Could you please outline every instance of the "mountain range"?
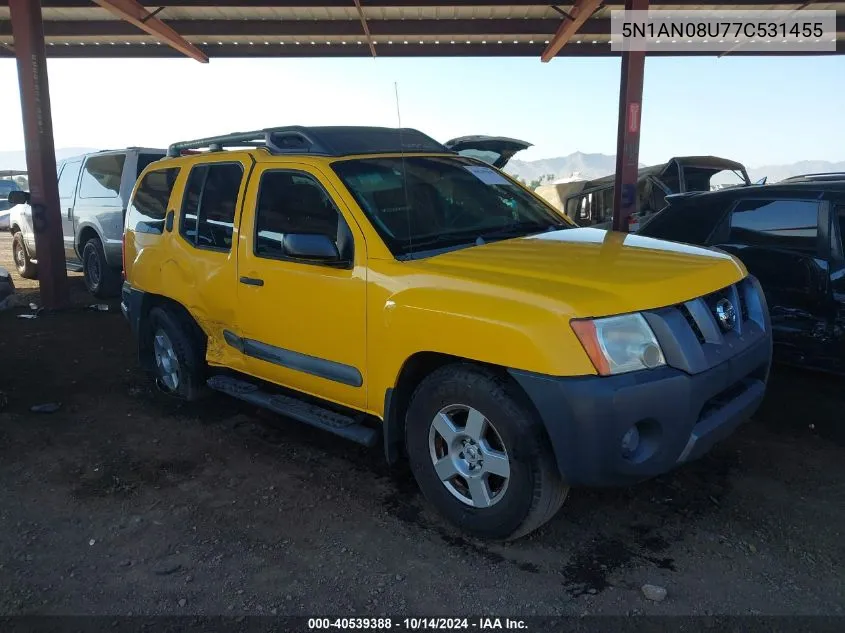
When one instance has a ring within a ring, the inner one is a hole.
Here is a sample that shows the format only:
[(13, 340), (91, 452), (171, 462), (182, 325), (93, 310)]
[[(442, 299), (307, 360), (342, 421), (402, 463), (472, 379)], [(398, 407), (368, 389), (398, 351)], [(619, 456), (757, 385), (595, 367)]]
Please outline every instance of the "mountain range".
[[(553, 180), (566, 179), (591, 179), (606, 176), (615, 172), (615, 157), (611, 155), (576, 152), (566, 156), (530, 161), (512, 159), (505, 168), (507, 172), (529, 183), (548, 176)], [(845, 172), (845, 161), (836, 162), (826, 161), (806, 160), (787, 164), (767, 165), (755, 167), (746, 166), (752, 182), (765, 177), (770, 184), (794, 175), (827, 172)]]
[[(541, 179), (592, 179), (612, 174), (615, 170), (615, 156), (606, 154), (575, 152), (565, 156), (529, 161), (512, 159), (504, 169), (509, 173), (520, 178), (527, 183)], [(808, 160), (788, 164), (770, 165), (755, 167), (747, 167), (752, 182), (766, 176), (769, 183), (800, 174), (826, 172), (845, 172), (845, 161), (836, 162)], [(26, 169), (25, 153), (21, 151), (2, 151), (0, 155), (0, 170)], [(57, 160), (93, 151), (93, 149), (81, 147), (56, 149)]]

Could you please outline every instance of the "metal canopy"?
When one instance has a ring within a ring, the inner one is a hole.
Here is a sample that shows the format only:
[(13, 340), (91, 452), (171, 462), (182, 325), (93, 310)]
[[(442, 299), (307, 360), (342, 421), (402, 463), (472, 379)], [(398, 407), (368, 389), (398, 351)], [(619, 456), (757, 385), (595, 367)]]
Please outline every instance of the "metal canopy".
[[(307, 57), (524, 56), (548, 59), (557, 56), (619, 56), (610, 49), (610, 10), (624, 8), (624, 0), (583, 0), (555, 5), (529, 0), (258, 0), (163, 0), (154, 3), (129, 0), (42, 0), (47, 57), (98, 57), (157, 58), (187, 55), (205, 62), (201, 57)], [(830, 9), (838, 11), (837, 53), (845, 53), (845, 1), (792, 3), (781, 0), (746, 0), (723, 2), (692, 0), (666, 0), (651, 4), (651, 8), (750, 9)], [(0, 56), (13, 57), (13, 43), (7, 0), (0, 0)], [(716, 55), (711, 52), (693, 51), (689, 53), (649, 53), (649, 55)], [(739, 48), (729, 55), (798, 54), (749, 52)]]
[[(575, 0), (562, 6), (530, 0), (161, 0), (155, 2), (132, 0), (0, 0), (0, 56), (17, 58), (33, 217), (35, 221), (42, 303), (53, 309), (69, 304), (59, 202), (46, 63), (46, 58), (148, 58), (187, 56), (203, 63), (214, 57), (534, 57), (546, 62), (557, 56), (621, 56), (613, 228), (623, 232), (636, 208), (636, 190), (645, 52), (637, 51), (614, 52), (610, 46), (610, 9), (648, 10), (650, 0)], [(738, 0), (701, 4), (699, 0), (658, 0), (655, 9), (832, 9), (838, 11), (836, 53), (845, 53), (845, 1), (789, 3), (782, 0)], [(720, 55), (811, 54), (802, 51), (763, 53), (738, 47)], [(648, 53), (652, 56), (715, 55), (707, 51)]]

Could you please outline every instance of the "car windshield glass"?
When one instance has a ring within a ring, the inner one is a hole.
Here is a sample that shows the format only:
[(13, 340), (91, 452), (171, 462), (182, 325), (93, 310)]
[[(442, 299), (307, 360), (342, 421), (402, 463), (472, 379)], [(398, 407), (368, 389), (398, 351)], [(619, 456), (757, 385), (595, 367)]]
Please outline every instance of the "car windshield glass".
[(19, 188), (16, 182), (9, 180), (0, 180), (0, 194), (4, 199), (9, 192), (18, 190)]
[(563, 217), (541, 203), (528, 192), (491, 167), (461, 157), (431, 157), (408, 156), (345, 160), (333, 163), (333, 168), (351, 192), (392, 252), (397, 257), (425, 251), (522, 236), (554, 229), (572, 227)]

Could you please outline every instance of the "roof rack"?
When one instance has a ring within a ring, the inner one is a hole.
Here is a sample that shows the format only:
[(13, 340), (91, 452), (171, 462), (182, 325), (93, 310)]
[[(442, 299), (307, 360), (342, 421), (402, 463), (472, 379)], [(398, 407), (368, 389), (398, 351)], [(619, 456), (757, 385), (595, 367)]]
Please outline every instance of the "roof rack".
[(167, 156), (176, 157), (189, 150), (206, 150), (212, 152), (222, 151), (228, 148), (258, 147), (265, 148), (272, 154), (310, 154), (328, 156), (341, 156), (359, 154), (388, 153), (453, 153), (442, 144), (415, 129), (355, 126), (325, 126), (317, 127), (287, 126), (215, 136), (170, 144)]
[(782, 180), (781, 182), (792, 182), (802, 180), (845, 180), (845, 172), (821, 172), (819, 173), (812, 173), (792, 176)]

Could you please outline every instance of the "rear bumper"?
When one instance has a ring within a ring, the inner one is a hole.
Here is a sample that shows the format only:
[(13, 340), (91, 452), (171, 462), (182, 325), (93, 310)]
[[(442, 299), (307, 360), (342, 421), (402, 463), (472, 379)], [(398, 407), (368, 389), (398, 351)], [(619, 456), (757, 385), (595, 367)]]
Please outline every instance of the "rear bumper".
[[(610, 486), (631, 484), (665, 473), (704, 454), (716, 443), (729, 435), (755, 412), (764, 397), (771, 359), (771, 337), (766, 334), (734, 356), (703, 372), (692, 374), (667, 366), (661, 368), (608, 377), (595, 376), (562, 378), (511, 370), (513, 376), (529, 396), (547, 429), (561, 474), (571, 486)], [(639, 446), (627, 455), (623, 449), (623, 438), (634, 425), (639, 435)]]
[(144, 292), (132, 287), (129, 282), (124, 281), (121, 293), (121, 311), (130, 324), (133, 334), (137, 339), (140, 329), (140, 320), (142, 312), (142, 305), (144, 297)]

